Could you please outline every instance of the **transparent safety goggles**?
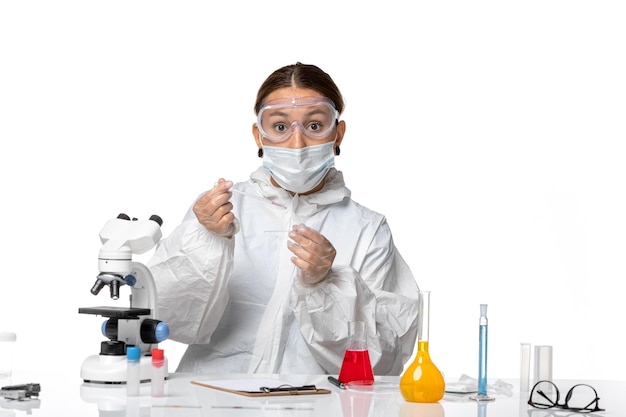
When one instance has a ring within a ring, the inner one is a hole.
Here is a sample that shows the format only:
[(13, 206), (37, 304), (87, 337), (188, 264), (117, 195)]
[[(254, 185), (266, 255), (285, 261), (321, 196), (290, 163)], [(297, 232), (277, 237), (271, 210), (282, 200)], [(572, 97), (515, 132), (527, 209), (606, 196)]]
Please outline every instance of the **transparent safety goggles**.
[(314, 97), (306, 97), (304, 98), (292, 98), (271, 100), (265, 103), (258, 113), (257, 125), (263, 138), (275, 143), (286, 141), (298, 127), (303, 134), (312, 139), (323, 139), (327, 137), (335, 126), (339, 115), (332, 101), (324, 98)]

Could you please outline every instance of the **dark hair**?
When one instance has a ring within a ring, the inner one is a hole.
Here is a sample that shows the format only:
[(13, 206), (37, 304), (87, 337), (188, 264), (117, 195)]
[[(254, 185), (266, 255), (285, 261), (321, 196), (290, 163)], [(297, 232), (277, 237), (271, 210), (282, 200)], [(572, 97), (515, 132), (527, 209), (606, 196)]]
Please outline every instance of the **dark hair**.
[(344, 103), (342, 95), (337, 86), (330, 76), (318, 67), (314, 65), (304, 64), (297, 62), (296, 64), (285, 66), (273, 72), (264, 82), (261, 86), (257, 94), (255, 105), (255, 113), (258, 114), (266, 98), (273, 92), (279, 89), (289, 87), (305, 88), (314, 90), (325, 97), (331, 100), (335, 105), (337, 111), (341, 114), (344, 108)]

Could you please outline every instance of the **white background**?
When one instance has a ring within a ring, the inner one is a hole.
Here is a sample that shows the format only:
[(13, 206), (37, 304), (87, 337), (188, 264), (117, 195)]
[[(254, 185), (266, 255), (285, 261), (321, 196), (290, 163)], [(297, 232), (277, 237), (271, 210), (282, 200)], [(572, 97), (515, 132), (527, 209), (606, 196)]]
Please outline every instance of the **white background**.
[[(97, 276), (98, 233), (106, 221), (123, 211), (134, 217), (163, 216), (165, 236), (178, 224), (194, 198), (221, 177), (241, 182), (260, 164), (251, 132), (254, 99), (261, 82), (276, 68), (299, 61), (316, 64), (332, 75), (346, 97), (347, 133), (337, 162), (356, 201), (387, 215), (397, 246), (411, 267), (421, 288), (432, 291), (430, 351), (435, 364), (449, 377), (477, 374), (479, 303), (489, 304), (489, 378), (519, 376), (519, 342), (553, 345), (555, 378), (624, 379), (623, 308), (626, 243), (625, 147), (626, 73), (626, 8), (621, 1), (445, 1), (418, 3), (403, 1), (258, 1), (240, 2), (89, 1), (0, 1), (0, 118), (2, 198), (0, 217), (0, 329), (18, 332), (15, 370), (57, 367), (78, 377), (83, 358), (100, 351), (100, 317), (78, 314), (78, 308), (110, 303), (105, 290), (96, 298), (89, 291)], [(169, 341), (162, 344), (175, 364), (183, 346)]]

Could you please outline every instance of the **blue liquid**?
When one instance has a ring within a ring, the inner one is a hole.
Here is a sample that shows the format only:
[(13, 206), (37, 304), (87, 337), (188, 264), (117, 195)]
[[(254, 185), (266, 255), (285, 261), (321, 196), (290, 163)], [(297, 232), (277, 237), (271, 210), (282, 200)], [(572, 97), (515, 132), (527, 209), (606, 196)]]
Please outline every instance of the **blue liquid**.
[(479, 361), (478, 384), (478, 395), (487, 395), (487, 325), (482, 323), (479, 327)]

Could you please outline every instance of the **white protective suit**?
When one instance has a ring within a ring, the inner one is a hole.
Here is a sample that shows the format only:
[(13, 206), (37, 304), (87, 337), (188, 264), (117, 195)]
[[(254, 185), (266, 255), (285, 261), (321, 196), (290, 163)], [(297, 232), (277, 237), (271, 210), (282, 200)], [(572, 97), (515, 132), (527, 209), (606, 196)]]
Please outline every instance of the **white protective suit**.
[[(341, 172), (331, 168), (323, 189), (310, 195), (294, 195), (272, 185), (267, 171), (260, 166), (247, 182), (234, 184), (233, 188), (264, 198), (264, 201), (236, 193), (232, 194), (233, 213), (239, 221), (239, 231), (231, 239), (216, 236), (199, 223), (191, 210), (171, 235), (161, 241), (148, 265), (157, 283), (159, 319), (171, 326), (170, 338), (189, 345), (179, 364), (178, 372), (223, 373), (339, 374), (348, 338), (348, 320), (366, 321), (368, 351), (376, 375), (399, 375), (414, 349), (417, 334), (418, 288), (412, 273), (394, 246), (390, 229), (384, 217), (352, 201)], [(336, 248), (336, 257), (328, 278), (314, 286), (304, 286), (298, 279), (297, 269), (290, 259), (293, 255), (287, 248), (287, 231), (295, 224), (304, 224), (325, 236)]]

